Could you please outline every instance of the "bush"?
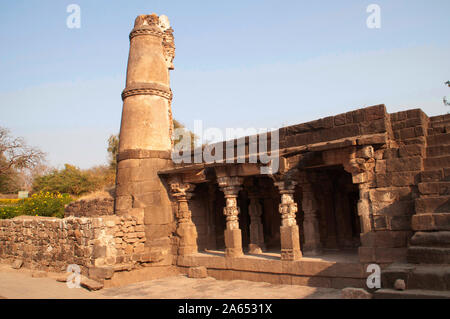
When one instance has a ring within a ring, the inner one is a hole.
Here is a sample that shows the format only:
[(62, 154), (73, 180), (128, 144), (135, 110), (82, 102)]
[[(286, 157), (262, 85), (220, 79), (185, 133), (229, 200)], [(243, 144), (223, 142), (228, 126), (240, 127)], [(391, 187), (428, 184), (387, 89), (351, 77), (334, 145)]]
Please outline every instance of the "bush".
[(33, 191), (36, 192), (65, 193), (78, 196), (79, 195), (93, 191), (98, 189), (102, 183), (102, 180), (98, 177), (88, 172), (82, 171), (78, 168), (69, 164), (65, 164), (65, 168), (61, 170), (55, 170), (48, 174), (36, 177), (33, 184)]
[(40, 192), (41, 193), (34, 194), (29, 198), (16, 201), (16, 205), (4, 206), (0, 206), (0, 219), (4, 219), (11, 218), (22, 215), (54, 217), (63, 218), (64, 216), (64, 206), (74, 200), (67, 194)]

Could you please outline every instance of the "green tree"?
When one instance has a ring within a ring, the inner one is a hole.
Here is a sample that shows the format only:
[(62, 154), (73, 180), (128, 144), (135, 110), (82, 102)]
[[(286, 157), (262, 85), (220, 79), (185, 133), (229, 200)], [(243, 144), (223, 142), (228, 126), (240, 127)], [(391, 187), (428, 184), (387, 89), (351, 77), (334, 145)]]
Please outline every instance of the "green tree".
[(49, 173), (35, 178), (33, 185), (33, 192), (67, 193), (76, 196), (97, 190), (103, 186), (104, 182), (100, 176), (92, 174), (86, 171), (83, 171), (73, 165), (65, 164), (65, 168), (61, 170), (55, 169)]

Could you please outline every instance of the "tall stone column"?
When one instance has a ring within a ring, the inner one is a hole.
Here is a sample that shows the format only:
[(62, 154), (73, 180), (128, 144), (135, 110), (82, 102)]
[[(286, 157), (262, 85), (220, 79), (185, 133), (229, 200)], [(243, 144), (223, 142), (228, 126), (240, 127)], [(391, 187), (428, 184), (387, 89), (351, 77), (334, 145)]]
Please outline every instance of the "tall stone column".
[(249, 192), (249, 197), (250, 201), (249, 208), (249, 213), (251, 221), (250, 222), (250, 235), (249, 254), (260, 254), (265, 248), (263, 229), (263, 226), (261, 218), (262, 214), (262, 208), (260, 202), (259, 204), (259, 199), (258, 195), (254, 192)]
[(296, 220), (296, 214), (298, 210), (297, 205), (294, 200), (294, 196), (296, 181), (282, 180), (274, 183), (276, 187), (278, 187), (281, 197), (281, 202), (279, 206), (279, 211), (281, 215), (280, 239), (281, 243), (281, 260), (297, 260), (301, 258), (302, 254), (300, 248), (300, 244), (299, 229)]
[(193, 195), (195, 185), (188, 183), (180, 183), (176, 181), (169, 182), (172, 196), (176, 200), (177, 204), (176, 216), (177, 218), (177, 228), (176, 232), (179, 237), (178, 255), (186, 255), (193, 254), (198, 252), (197, 241), (197, 232), (196, 227), (192, 221), (192, 214), (188, 202)]
[(303, 229), (304, 233), (304, 242), (303, 249), (305, 254), (314, 255), (319, 255), (322, 251), (320, 239), (320, 235), (318, 215), (317, 216), (318, 209), (318, 205), (316, 199), (314, 195), (312, 184), (308, 183), (302, 185), (302, 209), (304, 213)]
[(224, 209), (224, 214), (226, 217), (226, 228), (224, 233), (226, 250), (225, 251), (227, 257), (239, 257), (243, 255), (242, 244), (242, 235), (241, 230), (239, 227), (239, 220), (238, 216), (241, 211), (237, 205), (237, 199), (239, 192), (242, 188), (243, 178), (235, 176), (231, 177), (218, 177), (218, 182), (219, 186), (224, 193), (226, 201), (226, 206)]
[(158, 176), (158, 171), (172, 165), (170, 153), (172, 146), (171, 136), (172, 122), (170, 105), (172, 97), (169, 80), (169, 69), (173, 69), (172, 61), (174, 56), (173, 34), (166, 16), (142, 15), (136, 18), (134, 27), (130, 34), (130, 47), (127, 72), (126, 86), (122, 93), (123, 107), (121, 124), (116, 185), (115, 212), (119, 215), (128, 214), (134, 211), (143, 211), (146, 235), (146, 247), (154, 246), (154, 240), (162, 250), (170, 251), (170, 225), (173, 221), (173, 213), (170, 199), (165, 185)]

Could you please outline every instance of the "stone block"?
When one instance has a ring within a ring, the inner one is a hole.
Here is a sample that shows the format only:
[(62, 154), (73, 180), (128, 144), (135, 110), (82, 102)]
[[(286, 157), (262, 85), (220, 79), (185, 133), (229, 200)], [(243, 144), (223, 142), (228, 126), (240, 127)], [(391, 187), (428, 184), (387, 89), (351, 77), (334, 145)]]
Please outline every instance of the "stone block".
[(433, 170), (443, 168), (449, 168), (450, 166), (450, 156), (442, 156), (440, 157), (436, 157), (428, 158), (424, 159), (424, 166), (426, 170)]
[(206, 267), (202, 266), (197, 266), (199, 267), (190, 267), (188, 270), (188, 277), (191, 278), (205, 278), (208, 276)]
[(80, 285), (84, 288), (85, 288), (91, 291), (95, 291), (99, 290), (103, 288), (103, 284), (94, 280), (88, 278), (84, 276), (82, 276), (80, 281)]
[(19, 269), (21, 268), (23, 264), (23, 260), (19, 259), (15, 259), (12, 265), (13, 270), (14, 269)]
[(243, 255), (242, 246), (242, 237), (241, 230), (239, 229), (226, 229), (224, 233), (225, 244), (226, 250), (226, 256), (229, 257), (239, 257)]
[(421, 171), (423, 168), (423, 161), (421, 157), (417, 156), (413, 157), (405, 158), (392, 158), (387, 160), (387, 172), (413, 171)]
[(372, 294), (361, 288), (357, 288), (349, 287), (350, 288), (346, 288), (342, 289), (342, 293), (341, 297), (344, 299), (372, 299)]
[(89, 278), (96, 280), (100, 280), (109, 279), (114, 275), (114, 268), (112, 267), (90, 267), (89, 270), (88, 275), (89, 273)]
[(441, 197), (436, 197), (420, 198), (416, 199), (415, 205), (416, 209), (416, 214), (437, 213), (450, 213), (450, 196), (439, 196)]

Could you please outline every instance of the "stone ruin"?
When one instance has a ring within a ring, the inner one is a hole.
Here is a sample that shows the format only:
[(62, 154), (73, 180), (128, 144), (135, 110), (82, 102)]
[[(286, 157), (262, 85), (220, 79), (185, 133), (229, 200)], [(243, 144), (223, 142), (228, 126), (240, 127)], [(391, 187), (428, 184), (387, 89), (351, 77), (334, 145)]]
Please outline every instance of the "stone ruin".
[[(175, 52), (173, 32), (167, 17), (153, 14), (138, 16), (131, 34), (126, 86), (122, 93), (123, 104), (116, 186), (114, 215), (91, 217), (87, 214), (63, 219), (27, 218), (0, 221), (0, 257), (9, 261), (20, 259), (29, 267), (60, 270), (72, 263), (80, 265), (83, 273), (108, 287), (180, 273), (187, 273), (194, 267), (205, 266), (208, 275), (221, 279), (237, 279), (338, 288), (351, 287), (366, 289), (367, 265), (376, 264), (382, 268), (382, 290), (389, 291), (399, 279), (404, 280), (406, 291), (425, 290), (450, 291), (450, 115), (428, 117), (420, 108), (388, 114), (385, 105), (377, 105), (279, 129), (279, 150), (280, 169), (272, 174), (261, 174), (261, 162), (242, 161), (236, 156), (227, 162), (174, 163), (171, 156), (173, 147), (172, 134), (173, 130), (169, 73), (172, 69)], [(245, 137), (246, 160), (251, 156), (250, 137)]]

